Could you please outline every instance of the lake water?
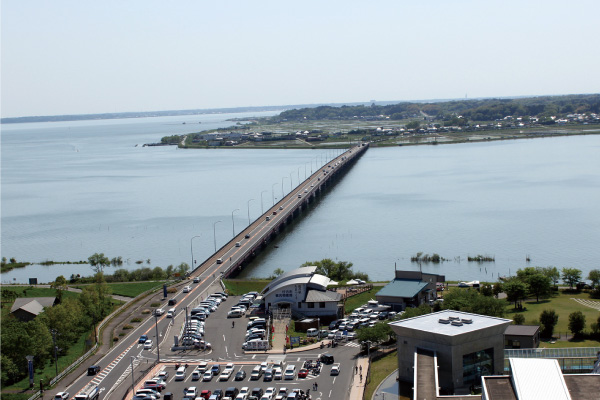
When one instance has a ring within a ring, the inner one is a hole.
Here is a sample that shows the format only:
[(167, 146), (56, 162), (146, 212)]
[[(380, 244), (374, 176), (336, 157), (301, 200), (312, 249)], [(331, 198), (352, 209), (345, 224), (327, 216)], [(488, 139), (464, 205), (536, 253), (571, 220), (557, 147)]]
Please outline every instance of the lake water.
[[(245, 276), (265, 277), (278, 268), (289, 270), (307, 261), (328, 258), (353, 262), (355, 270), (367, 272), (373, 280), (391, 280), (395, 264), (400, 269), (419, 269), (409, 258), (419, 252), (436, 253), (451, 260), (440, 264), (421, 264), (422, 270), (440, 273), (453, 280), (492, 280), (526, 266), (577, 267), (585, 272), (600, 267), (600, 212), (600, 135), (466, 144), (369, 149), (341, 181), (288, 229), (244, 272)], [(198, 265), (214, 251), (232, 237), (232, 210), (236, 233), (248, 224), (248, 210), (252, 220), (261, 215), (261, 201), (267, 207), (289, 187), (291, 175), (294, 186), (321, 158), (332, 154), (332, 150), (250, 150), (236, 149), (184, 150), (173, 147), (143, 147), (135, 145), (157, 141), (163, 136), (231, 125), (226, 118), (250, 116), (248, 113), (113, 120), (2, 125), (2, 256), (28, 262), (85, 260), (96, 251), (126, 259), (126, 268), (138, 268), (136, 261), (150, 259), (150, 267), (192, 262), (191, 237), (201, 235), (193, 240), (193, 257)], [(2, 274), (1, 282), (25, 282), (30, 277), (38, 277), (41, 282), (52, 280), (58, 275), (92, 274), (88, 265), (59, 265), (44, 267), (37, 265)], [(496, 262), (483, 264), (467, 263), (467, 255), (494, 255)]]

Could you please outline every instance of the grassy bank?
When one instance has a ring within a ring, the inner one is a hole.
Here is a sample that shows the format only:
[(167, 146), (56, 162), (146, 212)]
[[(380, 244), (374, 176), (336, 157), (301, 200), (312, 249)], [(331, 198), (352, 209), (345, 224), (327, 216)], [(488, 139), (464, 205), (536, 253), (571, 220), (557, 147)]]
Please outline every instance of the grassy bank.
[[(140, 294), (154, 288), (163, 286), (164, 282), (160, 281), (144, 281), (142, 282), (132, 282), (112, 283), (108, 283), (107, 286), (110, 287), (112, 294), (117, 295), (134, 298)], [(78, 286), (73, 286), (74, 288), (83, 289), (86, 285), (76, 285)]]
[(260, 293), (272, 280), (248, 280), (228, 279), (223, 281), (229, 294), (236, 296), (242, 295), (249, 292), (255, 291)]
[(377, 292), (383, 288), (383, 286), (377, 286), (367, 291), (350, 297), (346, 299), (345, 306), (345, 314), (351, 313), (355, 309), (367, 303), (367, 301), (374, 299)]
[(397, 351), (393, 351), (383, 357), (371, 363), (371, 377), (370, 381), (366, 386), (364, 399), (370, 400), (372, 398), (375, 391), (379, 385), (385, 378), (398, 369)]

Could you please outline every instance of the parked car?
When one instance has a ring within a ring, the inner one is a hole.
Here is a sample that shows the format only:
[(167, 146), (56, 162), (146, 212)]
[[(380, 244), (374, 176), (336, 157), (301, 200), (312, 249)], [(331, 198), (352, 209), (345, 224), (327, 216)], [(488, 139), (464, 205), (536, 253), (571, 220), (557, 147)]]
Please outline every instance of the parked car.
[(221, 370), (220, 364), (215, 364), (211, 367), (211, 371), (213, 374), (215, 376), (219, 374)]
[(240, 381), (244, 380), (246, 376), (246, 372), (243, 370), (241, 370), (237, 372), (234, 379), (236, 380), (234, 381)]
[(307, 336), (310, 337), (314, 337), (318, 336), (319, 330), (315, 328), (309, 328), (307, 331)]
[(203, 376), (203, 381), (207, 382), (212, 380), (213, 374), (210, 370), (208, 371), (206, 371)]
[(281, 380), (283, 377), (282, 369), (280, 367), (276, 367), (275, 369), (274, 367), (274, 373), (273, 378), (276, 380)]
[(304, 368), (303, 368), (299, 370), (298, 374), (298, 378), (306, 378), (308, 375), (308, 370)]
[(295, 378), (296, 370), (296, 366), (292, 364), (288, 364), (286, 367), (284, 374), (284, 379), (287, 380), (292, 380)]

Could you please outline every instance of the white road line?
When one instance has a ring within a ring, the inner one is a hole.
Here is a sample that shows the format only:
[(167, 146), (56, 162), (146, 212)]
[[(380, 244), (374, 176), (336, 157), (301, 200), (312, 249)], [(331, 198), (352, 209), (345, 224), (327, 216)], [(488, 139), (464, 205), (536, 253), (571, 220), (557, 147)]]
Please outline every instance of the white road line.
[(331, 398), (332, 390), (330, 390), (329, 394), (329, 398), (330, 396)]
[(223, 333), (223, 340), (226, 341), (225, 335)]

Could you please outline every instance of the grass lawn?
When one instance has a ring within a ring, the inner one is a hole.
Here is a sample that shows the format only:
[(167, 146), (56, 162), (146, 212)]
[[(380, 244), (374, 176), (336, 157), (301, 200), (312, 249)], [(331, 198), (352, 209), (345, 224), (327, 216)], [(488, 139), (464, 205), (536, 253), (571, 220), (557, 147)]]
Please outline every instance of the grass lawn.
[(226, 287), (228, 292), (232, 295), (237, 296), (253, 291), (260, 292), (264, 289), (271, 280), (245, 280), (229, 279), (223, 281)]
[[(107, 286), (111, 288), (111, 294), (134, 298), (140, 294), (146, 291), (156, 287), (162, 287), (164, 282), (160, 281), (145, 281), (141, 282), (131, 282), (111, 283), (107, 283)], [(81, 289), (89, 285), (79, 285), (71, 287)]]
[[(563, 334), (571, 334), (568, 330), (569, 314), (576, 311), (581, 311), (586, 318), (586, 327), (585, 331), (589, 332), (591, 323), (595, 322), (600, 314), (598, 310), (585, 306), (572, 299), (574, 298), (588, 300), (592, 300), (588, 293), (572, 293), (560, 291), (551, 298), (542, 300), (538, 303), (534, 299), (523, 302), (523, 306), (527, 310), (521, 312), (525, 318), (525, 324), (538, 324), (540, 314), (547, 309), (553, 309), (559, 316), (558, 323), (555, 328), (554, 335)], [(512, 319), (519, 311), (514, 309), (514, 304), (508, 304), (506, 311), (506, 318)], [(600, 346), (598, 341), (589, 341), (595, 343), (592, 347)], [(562, 342), (563, 348), (566, 342)]]
[(367, 301), (374, 299), (377, 292), (383, 288), (383, 286), (376, 286), (371, 289), (365, 292), (350, 297), (346, 299), (345, 306), (345, 314), (351, 313), (355, 309), (367, 303)]
[[(38, 288), (26, 286), (13, 286), (3, 285), (1, 290), (8, 290), (13, 291), (17, 293), (19, 297), (23, 297), (27, 298), (34, 297), (52, 297), (56, 296), (56, 290), (49, 288)], [(7, 317), (10, 313), (10, 309), (14, 303), (12, 302), (2, 303), (0, 321)], [(76, 298), (80, 295), (78, 293), (63, 291), (63, 298)]]
[(381, 358), (371, 363), (371, 380), (366, 386), (364, 399), (371, 399), (379, 384), (388, 376), (393, 372), (398, 369), (397, 351), (393, 351)]

